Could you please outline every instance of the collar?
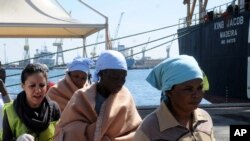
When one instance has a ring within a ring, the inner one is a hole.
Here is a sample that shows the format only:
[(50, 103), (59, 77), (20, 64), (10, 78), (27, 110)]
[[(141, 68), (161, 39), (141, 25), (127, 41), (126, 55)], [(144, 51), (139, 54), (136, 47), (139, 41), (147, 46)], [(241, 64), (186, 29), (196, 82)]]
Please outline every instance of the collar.
[[(164, 102), (163, 101), (160, 105), (160, 106), (156, 111), (156, 115), (158, 119), (160, 130), (161, 132), (165, 130), (173, 127), (180, 126), (180, 124), (175, 118), (169, 110), (167, 106), (166, 106)], [(201, 109), (197, 108), (198, 109), (194, 110), (193, 115), (193, 127), (195, 127), (195, 125), (203, 121), (207, 121), (208, 120), (206, 116), (203, 113)]]

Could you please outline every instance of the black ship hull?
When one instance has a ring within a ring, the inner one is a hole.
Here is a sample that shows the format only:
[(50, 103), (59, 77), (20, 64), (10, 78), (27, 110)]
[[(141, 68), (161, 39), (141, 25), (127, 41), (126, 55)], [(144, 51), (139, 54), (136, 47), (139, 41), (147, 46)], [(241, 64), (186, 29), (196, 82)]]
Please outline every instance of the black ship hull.
[(184, 28), (178, 30), (178, 36), (179, 48), (180, 54), (186, 54), (191, 55), (195, 57), (199, 63), (201, 67), (206, 74), (208, 78), (210, 86), (210, 90), (206, 93), (205, 98), (209, 101), (213, 103), (230, 102), (250, 102), (250, 50), (249, 45), (250, 41), (249, 28), (250, 12), (246, 11), (241, 13), (226, 16), (218, 18), (208, 22)]

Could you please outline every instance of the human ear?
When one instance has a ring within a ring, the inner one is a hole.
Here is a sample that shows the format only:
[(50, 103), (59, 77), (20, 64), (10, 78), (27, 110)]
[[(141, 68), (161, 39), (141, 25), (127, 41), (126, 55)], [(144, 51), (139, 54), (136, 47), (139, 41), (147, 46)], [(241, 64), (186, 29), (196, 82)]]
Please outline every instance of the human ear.
[(24, 83), (21, 84), (22, 89), (24, 89)]
[(172, 95), (172, 91), (166, 91), (165, 94), (167, 97), (172, 97), (173, 93)]

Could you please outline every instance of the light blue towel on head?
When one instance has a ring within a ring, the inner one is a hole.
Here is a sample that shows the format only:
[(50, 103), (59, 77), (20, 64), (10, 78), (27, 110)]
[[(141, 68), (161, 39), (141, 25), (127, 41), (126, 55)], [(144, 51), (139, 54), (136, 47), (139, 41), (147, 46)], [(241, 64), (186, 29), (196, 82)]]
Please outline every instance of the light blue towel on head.
[(203, 74), (197, 62), (192, 56), (184, 55), (179, 55), (181, 56), (166, 59), (166, 60), (162, 62), (153, 69), (150, 73), (146, 79), (152, 86), (161, 91), (164, 92), (172, 89), (173, 85), (180, 84), (187, 81), (198, 78), (203, 79)]
[(127, 65), (125, 57), (119, 52), (114, 50), (107, 50), (102, 52), (96, 62), (95, 71), (93, 79), (94, 82), (98, 82), (99, 80), (99, 73), (101, 70), (110, 69), (116, 69), (127, 70)]
[(77, 57), (78, 58), (74, 58), (72, 62), (67, 65), (67, 70), (68, 72), (75, 71), (82, 71), (88, 74), (90, 72), (90, 68), (92, 64), (93, 66), (93, 61), (91, 59), (87, 58)]

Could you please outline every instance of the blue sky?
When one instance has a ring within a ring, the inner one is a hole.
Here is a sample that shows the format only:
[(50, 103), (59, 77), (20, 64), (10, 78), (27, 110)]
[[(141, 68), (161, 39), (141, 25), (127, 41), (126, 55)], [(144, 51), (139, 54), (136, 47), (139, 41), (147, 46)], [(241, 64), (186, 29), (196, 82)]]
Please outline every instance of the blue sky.
[[(118, 37), (129, 35), (146, 31), (166, 26), (178, 24), (178, 19), (186, 16), (186, 7), (183, 3), (183, 0), (177, 0), (173, 1), (165, 0), (84, 0), (84, 1), (109, 18), (109, 22), (110, 36), (113, 37), (115, 33), (121, 13), (124, 12), (123, 18), (122, 18), (118, 34)], [(78, 0), (57, 0), (68, 12), (71, 11), (72, 17), (75, 18), (80, 19), (80, 21), (87, 21), (87, 23), (104, 23), (104, 19), (89, 10), (78, 2)], [(4, 64), (5, 60), (5, 54), (6, 56), (6, 62), (12, 62), (23, 58), (23, 53), (24, 39), (8, 39), (0, 39), (0, 59)], [(142, 36), (137, 36), (123, 40), (118, 41), (117, 43), (123, 44), (128, 47), (148, 41), (148, 39), (152, 40), (168, 35), (175, 33), (178, 27), (168, 29), (153, 33), (149, 33)], [(48, 50), (52, 52), (56, 52), (56, 48), (52, 44), (56, 39), (29, 39), (30, 51), (30, 56), (33, 57), (36, 49), (41, 49), (44, 45), (48, 46)], [(146, 56), (149, 56), (153, 58), (164, 58), (166, 55), (166, 45), (150, 51), (146, 53)], [(81, 46), (83, 40), (79, 39), (64, 39), (64, 49), (69, 49), (74, 47)], [(78, 55), (82, 55), (82, 50), (76, 50), (64, 54), (66, 62), (68, 62)], [(217, 5), (223, 4), (230, 1), (228, 0), (210, 0), (208, 3), (208, 8), (211, 8)], [(176, 40), (172, 45), (170, 53), (173, 56), (178, 54), (178, 44)], [(87, 44), (95, 43), (96, 39), (96, 34), (87, 39)], [(104, 38), (104, 32), (101, 32), (98, 40), (103, 42)], [(104, 49), (104, 46), (100, 45), (101, 46), (97, 46), (97, 54)], [(134, 52), (141, 52), (141, 47), (135, 49)], [(88, 55), (91, 52), (92, 48), (87, 48)], [(152, 44), (148, 44), (147, 49), (155, 45)], [(135, 56), (138, 60), (142, 54)], [(4, 52), (4, 45), (6, 50)], [(164, 41), (172, 39), (170, 38)]]

